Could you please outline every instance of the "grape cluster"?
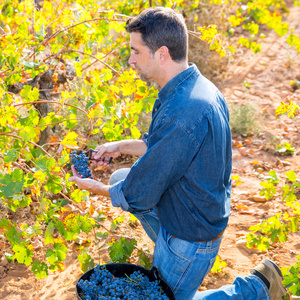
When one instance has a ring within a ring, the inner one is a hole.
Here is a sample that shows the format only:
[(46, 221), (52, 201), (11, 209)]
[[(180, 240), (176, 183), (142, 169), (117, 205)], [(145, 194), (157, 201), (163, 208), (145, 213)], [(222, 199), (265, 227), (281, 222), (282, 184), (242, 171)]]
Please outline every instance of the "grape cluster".
[(77, 155), (76, 152), (77, 151), (73, 151), (71, 155), (70, 153), (70, 158), (72, 161), (72, 163), (79, 174), (80, 176), (81, 174), (82, 178), (92, 178), (92, 175), (90, 170), (88, 166), (88, 159), (83, 152)]
[(169, 299), (162, 290), (157, 280), (152, 282), (150, 282), (148, 277), (143, 274), (139, 271), (136, 271), (129, 276), (123, 277), (115, 277), (103, 266), (98, 265), (88, 280), (84, 280), (82, 279), (78, 281), (78, 286), (82, 291), (81, 299), (88, 300), (120, 300), (124, 299), (129, 300), (167, 300)]

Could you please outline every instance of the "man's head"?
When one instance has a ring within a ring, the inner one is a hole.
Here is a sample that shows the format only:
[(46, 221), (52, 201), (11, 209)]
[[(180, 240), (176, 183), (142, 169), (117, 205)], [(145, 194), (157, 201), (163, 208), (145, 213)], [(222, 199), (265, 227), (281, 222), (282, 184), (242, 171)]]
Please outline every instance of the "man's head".
[(183, 16), (169, 8), (159, 7), (155, 7), (153, 8), (148, 8), (136, 17), (132, 18), (127, 22), (126, 29), (128, 33), (140, 33), (143, 44), (148, 47), (151, 54), (153, 55), (157, 50), (163, 46), (167, 47), (171, 58), (173, 61), (178, 62), (185, 61), (187, 58), (188, 35), (187, 30)]

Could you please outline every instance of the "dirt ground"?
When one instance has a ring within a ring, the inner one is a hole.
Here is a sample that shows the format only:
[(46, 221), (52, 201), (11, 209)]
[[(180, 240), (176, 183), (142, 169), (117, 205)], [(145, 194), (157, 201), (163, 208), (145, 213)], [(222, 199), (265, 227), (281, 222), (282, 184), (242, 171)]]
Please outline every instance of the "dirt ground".
[[(244, 240), (250, 226), (258, 223), (262, 220), (272, 216), (284, 209), (283, 202), (279, 196), (265, 202), (258, 196), (261, 188), (259, 184), (267, 174), (269, 170), (275, 170), (279, 178), (285, 178), (284, 173), (293, 169), (299, 176), (300, 162), (300, 138), (291, 119), (284, 118), (279, 120), (275, 120), (275, 110), (281, 101), (285, 101), (288, 96), (294, 96), (298, 104), (300, 99), (300, 89), (293, 90), (290, 84), (290, 80), (300, 79), (300, 58), (295, 51), (285, 44), (285, 37), (279, 37), (275, 34), (270, 34), (262, 43), (262, 51), (256, 55), (248, 51), (240, 52), (234, 62), (228, 65), (228, 69), (222, 81), (218, 86), (226, 97), (228, 103), (246, 104), (251, 102), (257, 109), (257, 118), (259, 122), (260, 132), (252, 136), (233, 136), (233, 175), (240, 176), (242, 183), (233, 187), (232, 198), (232, 209), (228, 227), (225, 232), (219, 255), (227, 263), (227, 267), (217, 275), (209, 274), (203, 283), (199, 290), (217, 288), (223, 285), (232, 283), (235, 277), (248, 275), (252, 268), (258, 264), (265, 256), (272, 259), (281, 267), (293, 265), (297, 260), (296, 256), (300, 253), (300, 238), (299, 233), (290, 234), (287, 242), (273, 245), (269, 250), (262, 252), (246, 248)], [(0, 298), (4, 300), (25, 300), (29, 299), (50, 300), (69, 300), (76, 299), (75, 286), (78, 279), (82, 274), (77, 259), (78, 252), (75, 248), (79, 245), (73, 244), (67, 245), (74, 249), (67, 257), (65, 264), (65, 270), (59, 273), (50, 274), (48, 278), (37, 280), (25, 265), (0, 261)], [(134, 227), (126, 226), (130, 217), (126, 213), (125, 220), (118, 229), (118, 233), (137, 238), (139, 247), (152, 250), (154, 245), (144, 233), (140, 226)], [(92, 201), (100, 203), (103, 210), (109, 215), (108, 222), (115, 217), (125, 214), (119, 209), (111, 208), (109, 199), (99, 197), (92, 197)], [(300, 35), (300, 7), (292, 9), (288, 19), (289, 23), (295, 27), (295, 34)], [(275, 150), (276, 144), (289, 142), (296, 150), (295, 155), (289, 156), (279, 155)], [(130, 161), (121, 161), (102, 174), (102, 181), (106, 182), (110, 173), (118, 168), (130, 165)], [(101, 251), (101, 262), (107, 262), (109, 258), (104, 247)], [(95, 254), (95, 261), (97, 264), (97, 246), (91, 243), (91, 252)], [(245, 88), (244, 81), (250, 83), (250, 88)], [(255, 161), (259, 162), (260, 168), (256, 168)]]

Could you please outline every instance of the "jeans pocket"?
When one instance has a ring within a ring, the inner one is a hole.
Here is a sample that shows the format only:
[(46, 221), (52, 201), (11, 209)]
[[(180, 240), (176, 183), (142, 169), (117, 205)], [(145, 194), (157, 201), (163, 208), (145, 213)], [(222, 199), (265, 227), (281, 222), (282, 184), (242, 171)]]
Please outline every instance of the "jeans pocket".
[(176, 238), (175, 238), (170, 235), (169, 235), (166, 240), (166, 244), (173, 256), (180, 260), (186, 261), (190, 262), (193, 258), (197, 249), (197, 247), (192, 247), (194, 246), (190, 243), (186, 241)]
[(214, 252), (206, 252), (207, 249), (203, 249), (199, 252), (198, 252), (200, 245), (197, 243), (188, 242), (171, 236), (162, 228), (159, 233), (155, 247), (153, 265), (159, 269), (164, 279), (172, 289), (177, 300), (190, 300), (196, 292), (206, 274), (207, 274), (213, 265), (219, 247), (215, 247)]

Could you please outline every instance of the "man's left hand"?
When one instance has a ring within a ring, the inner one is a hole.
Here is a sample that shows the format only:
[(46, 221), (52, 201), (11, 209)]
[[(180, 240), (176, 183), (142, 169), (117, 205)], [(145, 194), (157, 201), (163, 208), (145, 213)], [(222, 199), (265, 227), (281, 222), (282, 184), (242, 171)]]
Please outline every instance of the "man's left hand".
[(88, 178), (82, 178), (77, 171), (73, 165), (70, 167), (72, 168), (73, 176), (68, 179), (71, 182), (75, 182), (77, 185), (79, 189), (87, 190), (88, 191), (92, 193), (100, 195), (109, 197), (109, 185), (106, 185), (101, 182)]

